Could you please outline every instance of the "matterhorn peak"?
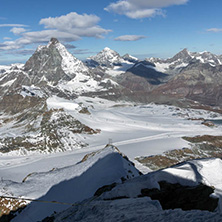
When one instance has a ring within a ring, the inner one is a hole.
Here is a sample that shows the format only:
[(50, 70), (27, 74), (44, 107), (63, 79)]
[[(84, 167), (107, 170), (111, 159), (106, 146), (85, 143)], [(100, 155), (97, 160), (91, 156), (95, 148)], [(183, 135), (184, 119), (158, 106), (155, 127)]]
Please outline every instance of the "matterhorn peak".
[(25, 65), (25, 69), (30, 75), (34, 77), (38, 76), (38, 78), (34, 78), (38, 83), (39, 79), (46, 79), (51, 82), (56, 83), (61, 80), (69, 80), (76, 76), (79, 73), (88, 73), (88, 68), (81, 61), (76, 58), (70, 53), (67, 50), (64, 45), (60, 43), (57, 39), (53, 37), (46, 46), (40, 46), (36, 51), (26, 63)]

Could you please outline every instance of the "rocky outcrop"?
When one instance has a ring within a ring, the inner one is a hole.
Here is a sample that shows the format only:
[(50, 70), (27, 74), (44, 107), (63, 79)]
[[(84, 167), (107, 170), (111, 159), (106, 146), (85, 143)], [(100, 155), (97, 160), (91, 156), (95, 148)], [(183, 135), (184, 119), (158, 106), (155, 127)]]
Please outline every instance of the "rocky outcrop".
[(141, 197), (142, 197), (146, 196), (151, 197), (152, 200), (158, 200), (164, 210), (169, 209), (173, 209), (180, 208), (183, 210), (205, 210), (213, 212), (216, 208), (217, 208), (219, 199), (210, 197), (210, 195), (214, 192), (214, 188), (201, 184), (200, 184), (196, 186), (183, 186), (179, 184), (175, 184), (169, 183), (165, 181), (159, 181), (160, 189), (147, 189), (145, 188), (141, 190)]

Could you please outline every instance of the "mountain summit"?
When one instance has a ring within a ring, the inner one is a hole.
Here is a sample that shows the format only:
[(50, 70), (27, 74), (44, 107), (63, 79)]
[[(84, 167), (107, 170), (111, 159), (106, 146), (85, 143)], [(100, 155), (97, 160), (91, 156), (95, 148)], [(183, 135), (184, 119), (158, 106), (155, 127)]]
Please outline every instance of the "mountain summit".
[(116, 66), (121, 66), (121, 63), (124, 62), (124, 61), (120, 55), (115, 51), (107, 47), (105, 47), (102, 51), (97, 54), (97, 55), (89, 57), (88, 60), (89, 62), (91, 59), (91, 64), (92, 62), (96, 63), (101, 66), (111, 67)]
[(39, 46), (38, 48), (28, 61), (26, 62), (25, 66), (25, 70), (33, 79), (33, 83), (38, 83), (42, 80), (45, 79), (51, 82), (56, 83), (61, 80), (70, 80), (75, 77), (77, 73), (88, 73), (88, 68), (79, 60), (69, 53), (63, 45), (55, 38), (51, 38), (50, 42), (45, 46)]

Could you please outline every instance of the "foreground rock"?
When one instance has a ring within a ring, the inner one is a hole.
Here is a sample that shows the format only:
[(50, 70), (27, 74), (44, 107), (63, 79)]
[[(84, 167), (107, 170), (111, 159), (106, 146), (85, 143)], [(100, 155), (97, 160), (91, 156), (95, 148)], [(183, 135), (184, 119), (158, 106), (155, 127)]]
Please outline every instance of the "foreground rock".
[(102, 192), (99, 197), (86, 200), (58, 214), (53, 215), (44, 220), (45, 221), (76, 221), (117, 221), (129, 220), (135, 221), (162, 222), (177, 222), (179, 221), (188, 222), (192, 219), (194, 221), (220, 221), (222, 216), (219, 210), (221, 206), (218, 206), (218, 200), (221, 196), (222, 173), (221, 172), (222, 160), (218, 159), (206, 159), (204, 160), (196, 160), (185, 162), (173, 167), (151, 173), (128, 180), (121, 184), (111, 185), (106, 192)]

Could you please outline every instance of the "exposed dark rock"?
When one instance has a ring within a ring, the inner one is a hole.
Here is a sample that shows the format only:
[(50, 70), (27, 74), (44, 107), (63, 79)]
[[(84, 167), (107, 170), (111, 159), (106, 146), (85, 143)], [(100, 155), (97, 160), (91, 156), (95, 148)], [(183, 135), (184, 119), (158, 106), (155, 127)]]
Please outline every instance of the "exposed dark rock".
[(40, 49), (42, 50), (36, 50), (36, 51), (26, 63), (25, 66), (24, 70), (28, 73), (31, 79), (33, 84), (39, 84), (42, 80), (40, 79), (44, 76), (48, 81), (56, 83), (61, 79), (66, 80), (70, 80), (70, 77), (66, 74), (64, 72), (62, 68), (62, 58), (58, 50), (55, 46), (56, 43), (58, 43), (58, 40), (53, 38), (50, 43), (48, 47), (44, 47)]
[(51, 43), (55, 45), (55, 44), (59, 43), (58, 39), (53, 37), (50, 39), (50, 41)]
[(212, 212), (217, 208), (219, 199), (210, 197), (210, 196), (214, 191), (214, 189), (205, 185), (201, 184), (198, 185), (193, 187), (189, 186), (183, 186), (177, 183), (178, 184), (172, 184), (165, 181), (161, 181), (160, 183), (159, 181), (160, 189), (142, 189), (141, 192), (141, 196), (147, 196), (151, 197), (151, 199), (155, 200), (159, 200), (160, 203), (163, 209), (173, 209), (180, 208), (183, 210), (195, 210), (193, 209), (201, 210), (205, 210), (212, 211)]
[(222, 79), (222, 66), (218, 65), (214, 67), (209, 64), (204, 64), (199, 62), (191, 63), (181, 71), (181, 73), (177, 75), (165, 84), (160, 86), (153, 90), (152, 95), (163, 95), (171, 97), (177, 99), (181, 98), (185, 98), (200, 102), (200, 103), (211, 106), (221, 106), (222, 102), (222, 83), (221, 85)]
[(54, 222), (55, 221), (55, 217), (53, 216), (49, 216), (51, 217), (47, 217), (42, 220), (42, 222)]
[(118, 184), (115, 183), (113, 183), (109, 185), (106, 185), (100, 188), (95, 192), (94, 196), (99, 196), (103, 193), (111, 190)]
[(164, 78), (168, 77), (168, 75), (164, 73), (159, 72), (154, 69), (155, 65), (147, 61), (142, 61), (137, 63), (134, 66), (127, 70), (129, 72), (133, 73), (133, 74), (138, 76), (143, 77), (151, 84), (154, 85), (158, 85), (164, 82)]

